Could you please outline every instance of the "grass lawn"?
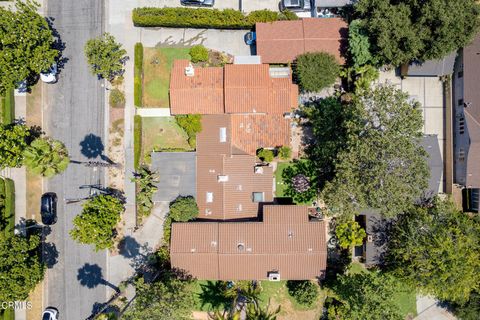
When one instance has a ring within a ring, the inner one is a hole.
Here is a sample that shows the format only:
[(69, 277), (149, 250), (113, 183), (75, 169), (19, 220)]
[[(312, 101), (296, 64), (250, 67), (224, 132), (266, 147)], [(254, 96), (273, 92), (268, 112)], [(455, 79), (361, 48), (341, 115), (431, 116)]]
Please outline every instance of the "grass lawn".
[(189, 53), (189, 48), (179, 48), (167, 47), (163, 48), (144, 48), (143, 65), (143, 107), (169, 107), (169, 91), (170, 73), (174, 59), (190, 59)]
[(292, 163), (288, 162), (280, 162), (277, 164), (277, 168), (275, 172), (275, 183), (276, 187), (275, 196), (278, 197), (284, 197), (284, 191), (286, 187), (284, 184), (282, 177), (282, 173), (284, 169), (290, 166), (292, 166)]
[(401, 284), (400, 289), (397, 293), (396, 296), (395, 300), (398, 304), (399, 307), (401, 311), (405, 316), (411, 314), (409, 315), (415, 316), (417, 315), (416, 302), (416, 294), (415, 289), (413, 289), (404, 284)]
[(5, 124), (8, 124), (13, 122), (15, 117), (15, 112), (14, 93), (14, 89), (10, 90), (6, 93), (5, 97), (0, 97), (0, 121)]
[(7, 309), (3, 309), (5, 310), (0, 311), (0, 320), (14, 320), (15, 318), (15, 314), (13, 309), (9, 308)]
[(4, 199), (3, 203), (0, 207), (0, 225), (3, 229), (2, 232), (7, 236), (13, 235), (15, 224), (15, 194), (14, 183), (12, 179), (6, 179), (0, 178), (0, 196)]
[(163, 149), (170, 149), (178, 151), (190, 151), (192, 150), (188, 143), (188, 136), (183, 129), (178, 126), (174, 117), (142, 117), (142, 158), (148, 162), (151, 151), (155, 150), (159, 151)]

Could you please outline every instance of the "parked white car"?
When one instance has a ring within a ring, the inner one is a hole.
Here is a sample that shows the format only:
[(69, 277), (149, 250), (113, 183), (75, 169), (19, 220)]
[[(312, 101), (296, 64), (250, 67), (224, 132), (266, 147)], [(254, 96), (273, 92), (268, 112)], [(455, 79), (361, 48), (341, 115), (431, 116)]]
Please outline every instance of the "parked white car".
[(43, 82), (48, 83), (55, 83), (57, 80), (57, 71), (58, 73), (57, 65), (55, 62), (49, 69), (40, 73), (40, 77)]

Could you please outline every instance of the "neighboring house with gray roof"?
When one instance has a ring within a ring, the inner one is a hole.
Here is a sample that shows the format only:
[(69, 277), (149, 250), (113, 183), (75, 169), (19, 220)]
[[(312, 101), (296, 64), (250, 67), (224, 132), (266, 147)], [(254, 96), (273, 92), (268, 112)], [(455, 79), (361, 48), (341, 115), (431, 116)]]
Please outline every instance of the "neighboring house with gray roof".
[(463, 196), (464, 210), (468, 211), (479, 212), (478, 204), (480, 185), (480, 36), (479, 34), (470, 45), (461, 50), (455, 66), (455, 70), (453, 78), (454, 105), (453, 110), (454, 117), (453, 121), (454, 135), (454, 183), (463, 188)]
[(416, 61), (409, 64), (406, 64), (401, 67), (401, 76), (426, 77), (439, 77), (452, 74), (454, 71), (454, 66), (457, 52), (453, 52), (442, 59), (430, 60), (423, 62)]

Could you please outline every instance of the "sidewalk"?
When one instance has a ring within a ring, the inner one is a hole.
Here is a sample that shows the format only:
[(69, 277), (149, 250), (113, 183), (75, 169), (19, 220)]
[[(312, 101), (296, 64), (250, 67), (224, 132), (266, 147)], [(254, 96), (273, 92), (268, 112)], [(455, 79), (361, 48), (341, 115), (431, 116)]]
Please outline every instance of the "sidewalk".
[(170, 108), (138, 108), (137, 111), (137, 115), (139, 115), (143, 117), (167, 117), (171, 116), (170, 112)]

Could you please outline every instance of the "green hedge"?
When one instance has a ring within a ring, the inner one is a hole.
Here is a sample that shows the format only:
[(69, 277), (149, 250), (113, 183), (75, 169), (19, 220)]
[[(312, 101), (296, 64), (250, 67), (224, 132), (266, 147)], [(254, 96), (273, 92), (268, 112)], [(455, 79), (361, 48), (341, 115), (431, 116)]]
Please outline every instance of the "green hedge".
[(15, 192), (14, 181), (10, 179), (5, 179), (5, 205), (4, 218), (6, 221), (5, 229), (4, 231), (6, 236), (13, 235), (15, 224)]
[(138, 107), (142, 107), (142, 98), (143, 94), (142, 89), (143, 67), (143, 47), (142, 43), (136, 43), (134, 53), (134, 104)]
[(223, 10), (199, 8), (195, 9), (191, 8), (162, 8), (144, 7), (142, 8), (134, 8), (132, 16), (134, 25), (140, 27), (164, 27), (187, 28), (202, 28), (225, 29), (252, 29), (257, 22), (269, 22), (286, 19), (296, 19), (296, 16), (286, 15), (268, 10), (263, 10), (253, 11), (245, 16), (241, 11), (230, 9)]
[(137, 171), (140, 165), (140, 161), (142, 145), (142, 119), (140, 115), (135, 115), (134, 118), (134, 167)]

